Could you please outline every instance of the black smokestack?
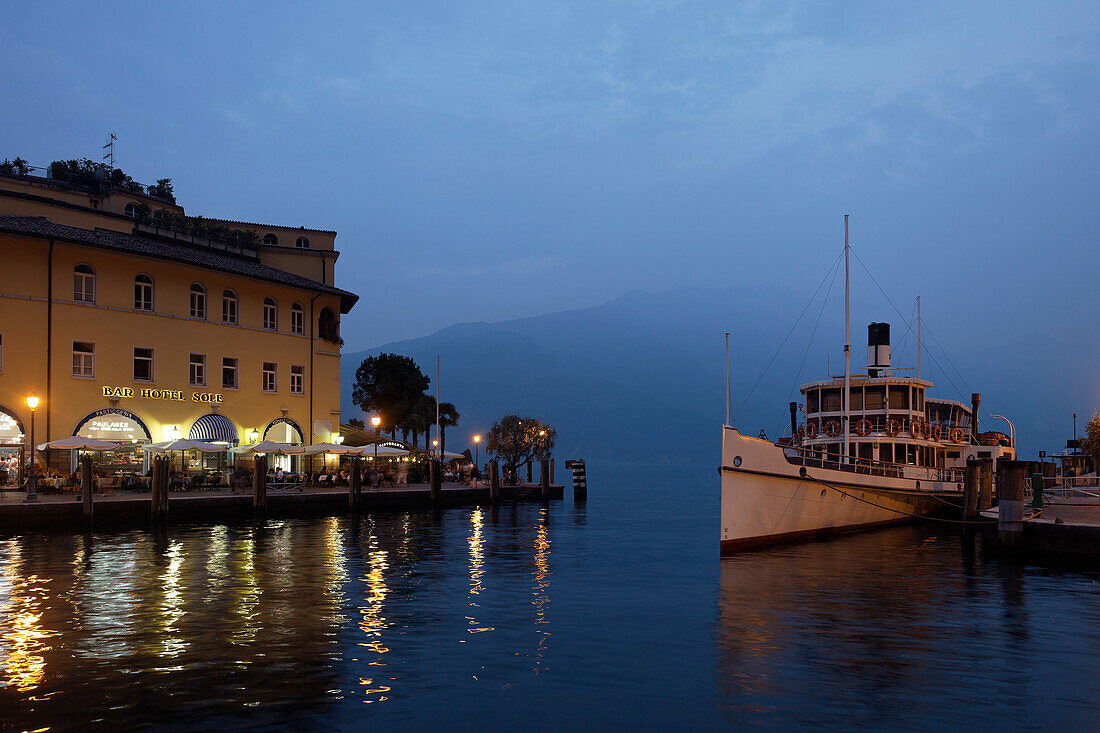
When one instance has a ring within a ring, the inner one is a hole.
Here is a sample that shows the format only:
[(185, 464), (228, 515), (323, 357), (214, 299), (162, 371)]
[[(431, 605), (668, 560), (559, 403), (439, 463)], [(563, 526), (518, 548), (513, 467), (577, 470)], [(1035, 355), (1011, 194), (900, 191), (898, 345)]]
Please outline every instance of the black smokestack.
[(981, 393), (972, 393), (972, 423), (971, 432), (974, 443), (978, 442), (979, 407), (981, 402)]
[(877, 377), (891, 367), (890, 342), (890, 323), (870, 323), (868, 327), (868, 372), (870, 377)]

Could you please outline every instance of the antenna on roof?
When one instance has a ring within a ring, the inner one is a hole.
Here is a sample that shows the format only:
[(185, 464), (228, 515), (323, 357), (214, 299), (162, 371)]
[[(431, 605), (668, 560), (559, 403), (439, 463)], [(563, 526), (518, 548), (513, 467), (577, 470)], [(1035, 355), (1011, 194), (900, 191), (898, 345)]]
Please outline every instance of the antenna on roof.
[(108, 150), (108, 154), (103, 156), (103, 160), (108, 160), (108, 164), (109, 168), (114, 169), (114, 144), (117, 139), (116, 135), (113, 133), (109, 133), (109, 137), (107, 142), (102, 148)]

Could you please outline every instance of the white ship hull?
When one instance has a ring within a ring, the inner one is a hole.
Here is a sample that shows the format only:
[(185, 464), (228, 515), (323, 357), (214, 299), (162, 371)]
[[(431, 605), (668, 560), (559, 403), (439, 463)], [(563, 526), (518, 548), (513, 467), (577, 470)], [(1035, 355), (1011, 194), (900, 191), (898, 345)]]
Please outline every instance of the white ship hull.
[(938, 480), (943, 477), (934, 470), (914, 467), (900, 475), (875, 475), (840, 469), (839, 465), (809, 462), (804, 466), (788, 461), (783, 448), (768, 440), (747, 437), (727, 426), (723, 430), (723, 445), (721, 473), (721, 548), (723, 552), (844, 532), (904, 521), (945, 509), (961, 500), (960, 484)]

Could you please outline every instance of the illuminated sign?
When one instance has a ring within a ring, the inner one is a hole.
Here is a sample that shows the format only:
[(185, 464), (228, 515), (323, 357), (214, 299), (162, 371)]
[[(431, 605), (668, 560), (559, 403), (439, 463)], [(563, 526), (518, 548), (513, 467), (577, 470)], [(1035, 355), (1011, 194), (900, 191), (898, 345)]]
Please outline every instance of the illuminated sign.
[[(151, 399), (156, 400), (187, 401), (184, 391), (179, 390), (171, 390), (151, 388), (142, 388), (136, 391), (132, 388), (124, 387), (103, 386), (103, 397)], [(205, 392), (191, 392), (190, 401), (202, 403), (217, 404), (223, 402), (223, 395)]]

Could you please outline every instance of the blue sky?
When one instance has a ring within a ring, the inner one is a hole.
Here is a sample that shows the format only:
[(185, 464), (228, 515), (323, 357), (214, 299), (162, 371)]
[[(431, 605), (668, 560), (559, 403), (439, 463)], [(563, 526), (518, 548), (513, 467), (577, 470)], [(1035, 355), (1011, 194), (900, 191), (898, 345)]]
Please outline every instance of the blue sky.
[[(141, 181), (170, 176), (189, 213), (338, 230), (341, 284), (365, 296), (343, 328), (350, 349), (414, 337), (458, 321), (496, 320), (601, 303), (630, 290), (775, 282), (777, 298), (807, 299), (842, 245), (842, 215), (852, 214), (852, 244), (899, 305), (921, 294), (929, 323), (959, 345), (975, 330), (1078, 360), (1096, 358), (1097, 188), (1100, 130), (1100, 6), (1095, 3), (936, 2), (286, 3), (8, 3), (1, 11), (6, 112), (0, 123), (1, 157), (20, 155), (41, 166), (61, 157), (96, 156), (108, 131), (118, 134), (118, 164)], [(853, 323), (891, 318), (876, 288), (858, 281)], [(1100, 403), (1100, 379), (1074, 386)]]

